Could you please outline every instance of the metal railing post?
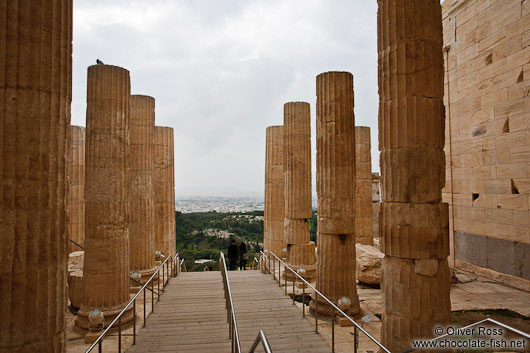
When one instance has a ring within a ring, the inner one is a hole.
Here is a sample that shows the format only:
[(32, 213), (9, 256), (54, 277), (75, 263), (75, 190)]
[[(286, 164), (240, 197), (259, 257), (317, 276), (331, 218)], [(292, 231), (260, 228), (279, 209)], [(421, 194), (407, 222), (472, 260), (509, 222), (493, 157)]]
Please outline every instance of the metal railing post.
[(98, 352), (101, 353), (102, 353), (102, 342), (101, 340), (98, 344)]
[(315, 292), (315, 333), (318, 333), (318, 293)]
[(273, 259), (273, 279), (276, 280), (276, 261), (277, 260)]
[(151, 288), (152, 304), (152, 309), (151, 313), (155, 312), (154, 311), (154, 283), (152, 277), (151, 280)]
[(356, 326), (354, 326), (354, 353), (357, 353), (358, 349), (358, 330)]
[(143, 304), (143, 316), (144, 320), (143, 323), (143, 327), (146, 327), (146, 292), (144, 288), (143, 291), (143, 295), (144, 299)]
[(136, 343), (136, 298), (133, 303), (133, 345), (137, 344)]
[(293, 285), (292, 289), (293, 301), (293, 305), (295, 305), (295, 290), (296, 276), (293, 275)]
[(333, 307), (332, 322), (332, 353), (335, 353), (335, 310)]
[(303, 316), (305, 319), (305, 282), (301, 282), (303, 283), (302, 294), (303, 311)]
[(160, 298), (160, 271), (158, 271), (157, 280), (157, 302), (159, 302)]
[(284, 283), (285, 291), (285, 295), (287, 295), (287, 269), (284, 265)]
[(281, 287), (281, 264), (282, 263), (278, 262), (278, 282), (280, 289)]
[(122, 332), (121, 315), (119, 318), (118, 324), (119, 322), (119, 329), (118, 346), (118, 352), (121, 353), (121, 340)]

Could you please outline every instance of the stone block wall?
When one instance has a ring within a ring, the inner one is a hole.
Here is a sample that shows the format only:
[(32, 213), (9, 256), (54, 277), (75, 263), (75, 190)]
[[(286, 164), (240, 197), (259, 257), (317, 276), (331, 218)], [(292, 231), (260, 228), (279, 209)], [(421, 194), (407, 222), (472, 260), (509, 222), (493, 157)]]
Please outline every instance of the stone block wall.
[(456, 266), (475, 270), (525, 288), (530, 288), (530, 256), (527, 250), (530, 244), (530, 0), (444, 0), (443, 7), (446, 126), (446, 182), (443, 197), (451, 206), (450, 212), (451, 258)]

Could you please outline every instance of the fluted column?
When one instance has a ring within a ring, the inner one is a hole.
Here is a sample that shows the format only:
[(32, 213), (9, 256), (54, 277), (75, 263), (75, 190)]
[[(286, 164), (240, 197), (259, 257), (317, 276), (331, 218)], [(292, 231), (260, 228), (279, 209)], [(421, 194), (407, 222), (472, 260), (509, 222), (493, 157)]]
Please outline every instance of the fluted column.
[[(315, 244), (310, 239), (308, 219), (312, 217), (311, 202), (311, 154), (310, 105), (305, 102), (292, 102), (284, 104), (284, 129), (283, 140), (285, 200), (284, 238), (287, 245), (287, 263), (296, 270), (302, 267), (306, 270), (305, 278), (310, 279), (315, 277), (316, 271)], [(289, 272), (285, 272), (288, 278), (292, 278)]]
[(169, 127), (165, 127), (155, 126), (155, 139), (154, 156), (153, 160), (154, 166), (153, 178), (155, 191), (155, 250), (159, 250), (166, 256), (169, 254), (175, 255), (176, 251), (175, 206), (174, 173), (174, 144), (173, 129)]
[[(342, 297), (350, 298), (351, 306), (347, 311), (353, 315), (359, 313), (360, 309), (356, 287), (355, 228), (355, 136), (354, 113), (353, 76), (347, 72), (327, 72), (317, 76), (317, 177), (318, 213), (317, 288), (332, 301), (336, 302)], [(332, 308), (324, 302), (319, 301), (318, 311), (331, 315)], [(314, 299), (310, 306), (315, 309)]]
[[(129, 138), (128, 128), (130, 109), (130, 80), (128, 71), (119, 67), (107, 65), (95, 65), (88, 68), (87, 92), (87, 115), (85, 161), (85, 253), (83, 275), (83, 288), (84, 298), (76, 320), (76, 326), (84, 329), (88, 327), (87, 317), (92, 310), (99, 309), (104, 313), (107, 325), (122, 310), (129, 300), (129, 234), (127, 220), (127, 212), (128, 190), (127, 185)], [(132, 319), (132, 312), (122, 318), (123, 325)]]
[(67, 255), (66, 198), (67, 188), (66, 177), (67, 135), (70, 122), (72, 53), (72, 0), (26, 1), (13, 0), (0, 2), (0, 41), (2, 49), (0, 53), (0, 277), (0, 352), (65, 352), (66, 271)]
[(129, 138), (128, 176), (129, 200), (128, 208), (129, 246), (129, 266), (131, 272), (139, 272), (143, 281), (148, 279), (155, 271), (154, 237), (155, 203), (153, 181), (153, 160), (155, 116), (155, 99), (151, 97), (142, 95), (132, 95), (130, 99)]
[(373, 220), (372, 195), (371, 151), (370, 127), (356, 126), (355, 129), (355, 227), (356, 243), (362, 244), (373, 245)]
[[(70, 142), (69, 150), (68, 167), (69, 186), (67, 211), (68, 215), (68, 223), (69, 237), (78, 244), (83, 246), (84, 242), (85, 222), (84, 178), (85, 176), (85, 128), (80, 126), (69, 126), (70, 132), (69, 136)], [(69, 253), (83, 249), (70, 242), (68, 242), (69, 249)]]
[(379, 0), (378, 19), (379, 83), (380, 100), (379, 109), (379, 140), (382, 192), (380, 227), (381, 248), (385, 255), (382, 267), (382, 299), (384, 309), (382, 319), (382, 343), (392, 351), (400, 351), (411, 348), (411, 339), (435, 337), (434, 327), (448, 324), (450, 315), (448, 253), (448, 205), (441, 202), (441, 191), (445, 181), (443, 75), (441, 5), (439, 1), (411, 0)]
[(284, 126), (269, 126), (266, 130), (266, 148), (265, 171), (265, 193), (264, 226), (264, 249), (269, 250), (280, 256), (285, 245), (284, 236), (284, 214), (285, 206), (284, 187), (283, 138)]

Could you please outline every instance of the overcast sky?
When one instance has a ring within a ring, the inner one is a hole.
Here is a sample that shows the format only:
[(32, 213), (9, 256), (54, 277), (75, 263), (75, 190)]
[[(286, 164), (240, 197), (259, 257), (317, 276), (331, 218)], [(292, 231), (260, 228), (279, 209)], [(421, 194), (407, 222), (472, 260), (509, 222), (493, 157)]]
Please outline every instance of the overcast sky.
[(174, 0), (74, 0), (73, 83), (72, 124), (85, 126), (86, 104), (86, 69), (98, 58), (107, 64), (122, 66), (131, 72), (131, 93), (150, 95), (156, 98), (156, 125), (174, 127), (175, 147), (175, 184), (177, 196), (196, 194), (263, 194), (264, 184), (265, 132), (266, 126), (283, 124), (283, 103), (291, 101), (306, 101), (310, 103), (312, 116), (313, 186), (315, 169), (315, 78), (320, 73), (328, 71), (350, 71), (354, 76), (356, 125), (370, 126), (372, 141), (372, 169), (378, 172), (377, 131), (377, 114), (378, 110), (377, 79), (376, 22), (377, 2), (372, 0), (221, 0), (180, 1)]

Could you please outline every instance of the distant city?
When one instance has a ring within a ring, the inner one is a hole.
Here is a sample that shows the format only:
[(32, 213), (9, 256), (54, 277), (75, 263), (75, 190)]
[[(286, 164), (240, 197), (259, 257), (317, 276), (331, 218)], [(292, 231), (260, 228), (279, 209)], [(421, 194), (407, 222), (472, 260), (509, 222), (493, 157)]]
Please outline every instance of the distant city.
[[(212, 211), (221, 212), (245, 212), (259, 210), (264, 210), (264, 200), (263, 196), (257, 195), (201, 195), (202, 196), (184, 195), (180, 196), (176, 194), (175, 201), (175, 210), (183, 213), (202, 212), (208, 212)], [(313, 208), (316, 208), (316, 198), (313, 201)]]
[(185, 213), (214, 211), (219, 212), (245, 212), (257, 210), (264, 210), (264, 201), (263, 196), (216, 195), (208, 196), (180, 196), (176, 195), (175, 206), (177, 211)]

